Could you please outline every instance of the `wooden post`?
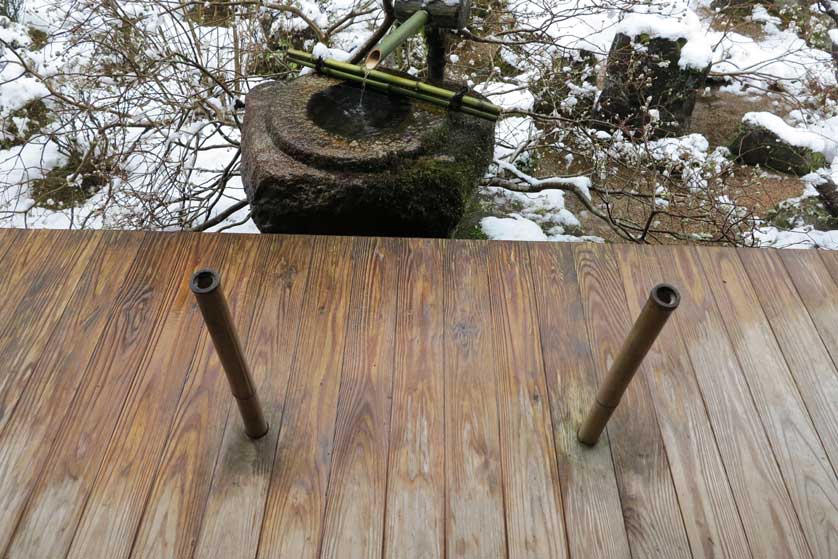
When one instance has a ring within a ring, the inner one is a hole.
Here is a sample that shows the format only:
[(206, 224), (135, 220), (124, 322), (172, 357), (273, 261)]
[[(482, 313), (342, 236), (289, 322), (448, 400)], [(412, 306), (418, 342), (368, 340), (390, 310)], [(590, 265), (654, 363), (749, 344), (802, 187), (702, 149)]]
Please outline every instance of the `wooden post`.
[(680, 294), (676, 288), (668, 284), (658, 284), (652, 290), (648, 299), (612, 365), (604, 381), (600, 386), (595, 400), (577, 434), (578, 439), (581, 443), (591, 446), (595, 445), (638, 368), (673, 311), (677, 308), (680, 302)]
[(193, 274), (190, 283), (190, 288), (195, 296), (224, 370), (233, 396), (239, 408), (247, 435), (252, 438), (259, 438), (267, 433), (268, 427), (243, 353), (221, 285), (220, 275), (213, 269), (200, 269)]

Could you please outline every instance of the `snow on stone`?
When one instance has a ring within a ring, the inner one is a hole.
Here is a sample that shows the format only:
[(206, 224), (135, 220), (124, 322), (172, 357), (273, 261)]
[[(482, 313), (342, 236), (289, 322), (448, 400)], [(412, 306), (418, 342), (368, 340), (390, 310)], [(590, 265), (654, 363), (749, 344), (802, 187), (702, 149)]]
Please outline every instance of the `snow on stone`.
[(679, 63), (680, 68), (703, 70), (713, 61), (713, 51), (702, 26), (695, 12), (687, 11), (679, 18), (654, 14), (642, 14), (636, 13), (628, 16), (616, 27), (616, 31), (634, 38), (644, 34), (652, 38), (660, 38), (675, 41), (679, 39), (687, 39), (686, 43), (682, 48)]
[(768, 112), (748, 112), (742, 119), (744, 123), (759, 126), (772, 132), (789, 145), (805, 148), (824, 154), (828, 161), (833, 161), (838, 153), (838, 116), (820, 122), (808, 129), (792, 127), (778, 116)]
[(481, 219), (481, 227), (483, 231), (490, 239), (499, 240), (536, 241), (544, 241), (548, 240), (546, 235), (538, 224), (528, 219), (520, 217), (499, 218), (492, 216)]

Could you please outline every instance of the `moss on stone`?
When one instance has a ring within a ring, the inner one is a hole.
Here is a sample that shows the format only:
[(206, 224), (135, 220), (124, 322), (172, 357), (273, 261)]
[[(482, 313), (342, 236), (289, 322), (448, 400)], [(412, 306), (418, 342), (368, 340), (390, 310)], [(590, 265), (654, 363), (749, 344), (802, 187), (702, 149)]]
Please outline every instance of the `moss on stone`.
[(813, 226), (816, 230), (826, 231), (838, 229), (838, 217), (833, 216), (828, 212), (819, 198), (815, 197), (808, 197), (795, 204), (782, 203), (770, 211), (766, 217), (771, 224), (782, 229), (790, 229), (806, 225)]

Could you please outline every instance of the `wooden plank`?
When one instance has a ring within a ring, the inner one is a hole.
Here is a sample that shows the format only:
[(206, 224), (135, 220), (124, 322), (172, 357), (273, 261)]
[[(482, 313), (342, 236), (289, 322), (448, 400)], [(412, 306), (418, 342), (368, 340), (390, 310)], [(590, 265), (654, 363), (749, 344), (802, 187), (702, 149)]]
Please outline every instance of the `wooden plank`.
[(193, 270), (203, 266), (219, 269), (225, 252), (217, 235), (203, 235), (198, 238), (198, 248), (190, 254), (183, 264), (170, 272), (179, 275), (176, 294), (163, 323), (162, 330), (156, 344), (148, 349), (150, 356), (143, 364), (130, 391), (85, 507), (69, 551), (69, 557), (89, 558), (98, 555), (113, 557), (127, 557), (154, 477), (178, 401), (203, 328), (199, 311), (190, 290), (186, 288)]
[(253, 324), (246, 342), (246, 355), (269, 425), (269, 434), (255, 441), (243, 436), (240, 425), (232, 416), (227, 423), (211, 486), (195, 556), (199, 558), (252, 558), (256, 556), (275, 451), (280, 431), (291, 366), (299, 334), (300, 314), (308, 278), (313, 238), (294, 236), (290, 237), (271, 237), (266, 261), (252, 272), (263, 275), (260, 302), (253, 311)]
[(555, 445), (552, 436), (549, 402), (536, 313), (529, 259), (525, 245), (518, 243), (490, 243), (489, 248), (489, 293), (493, 320), (494, 358), (499, 366), (498, 400), (502, 470), (509, 557), (564, 558), (568, 556)]
[(328, 488), (321, 558), (381, 558), (383, 544), (383, 523), (385, 502), (389, 427), (391, 410), (395, 320), (400, 262), (404, 254), (404, 241), (377, 239), (355, 239), (353, 250), (354, 269), (350, 308), (336, 421), (331, 472)]
[(767, 438), (711, 291), (695, 252), (681, 247), (662, 247), (656, 250), (660, 268), (665, 269), (668, 280), (682, 287), (682, 301), (673, 318), (682, 336), (701, 391), (744, 528), (754, 557), (811, 557)]
[(529, 248), (536, 306), (551, 409), (552, 425), (557, 454), (565, 522), (571, 558), (599, 557), (606, 559), (627, 559), (631, 556), (621, 507), (608, 434), (604, 434), (596, 447), (588, 448), (577, 441), (576, 432), (596, 394), (597, 381), (588, 338), (572, 248), (568, 244), (532, 243)]
[(21, 229), (7, 228), (0, 228), (0, 263), (6, 257), (6, 253), (15, 245), (24, 234)]
[(492, 356), (492, 324), (488, 288), (486, 243), (463, 241), (447, 243), (445, 253), (444, 289), (445, 321), (444, 345), (445, 363), (445, 453), (447, 505), (446, 518), (446, 553), (448, 557), (469, 558), (500, 558), (507, 557), (502, 480), (500, 458), (496, 385), (498, 377), (497, 365)]
[[(230, 422), (238, 428), (238, 435), (245, 437), (225, 375), (209, 336), (203, 335), (189, 369), (159, 464), (158, 469), (138, 525), (131, 556), (146, 558), (160, 557), (183, 558), (192, 556), (202, 522), (204, 509), (226, 422)], [(261, 276), (252, 272), (265, 261), (265, 250), (269, 245), (267, 237), (235, 236), (223, 238), (228, 250), (221, 269), (222, 284), (239, 337), (248, 340), (254, 310), (258, 304)]]
[(33, 230), (21, 234), (21, 240), (8, 250), (0, 267), (0, 284), (4, 289), (4, 296), (0, 300), (0, 340), (7, 339), (11, 334), (11, 329), (20, 327), (21, 321), (12, 320), (22, 300), (28, 295), (36, 302), (39, 292), (46, 292), (60, 276), (59, 272), (66, 266), (75, 249), (80, 246), (82, 239), (66, 231), (42, 230)]
[(442, 242), (437, 240), (417, 240), (409, 242), (407, 253), (401, 264), (395, 339), (395, 368), (390, 440), (384, 555), (387, 559), (442, 559), (444, 552), (445, 523), (444, 416), (443, 300), (443, 273)]
[[(667, 456), (694, 559), (701, 557), (750, 558), (751, 554), (716, 441), (684, 342), (677, 322), (670, 320), (644, 360), (650, 392), (656, 409)], [(642, 250), (634, 245), (612, 245), (615, 255), (620, 265), (630, 316), (639, 316), (653, 286), (663, 282), (672, 282), (671, 275), (662, 273), (652, 249)], [(688, 297), (690, 291), (679, 283), (678, 288)]]
[(352, 264), (350, 239), (320, 237), (315, 243), (308, 288), (303, 306), (301, 329), (291, 373), (291, 377), (274, 462), (259, 547), (259, 557), (278, 557), (311, 558), (319, 556), (327, 487), (334, 441), (335, 420), (349, 309)]
[(817, 250), (781, 250), (779, 254), (788, 273), (825, 346), (831, 357), (834, 365), (838, 365), (838, 328), (835, 328), (835, 318), (838, 314), (838, 284), (832, 277), (827, 267), (819, 254)]
[(838, 284), (838, 251), (818, 250), (816, 251), (830, 273), (834, 282)]
[(161, 322), (174, 295), (178, 274), (172, 274), (172, 267), (178, 265), (184, 253), (192, 244), (175, 235), (152, 237), (152, 245), (144, 247), (126, 282), (130, 289), (123, 290), (115, 304), (105, 331), (84, 373), (85, 379), (78, 391), (52, 448), (43, 473), (35, 487), (7, 552), (8, 557), (52, 557), (63, 556), (76, 527), (78, 515), (90, 491), (105, 450), (134, 377), (146, 356), (147, 347), (155, 341), (161, 330)]
[(739, 255), (750, 278), (760, 304), (784, 357), (819, 437), (834, 470), (838, 465), (838, 373), (791, 279), (787, 273), (777, 251), (741, 249)]
[(88, 234), (71, 235), (52, 236), (51, 243), (60, 250), (50, 250), (48, 260), (42, 259), (25, 263), (26, 267), (20, 274), (25, 280), (27, 286), (0, 336), (0, 361), (3, 365), (3, 373), (0, 377), (0, 432), (13, 415), (23, 391), (29, 382), (34, 368), (82, 275), (88, 260), (99, 247), (99, 237), (94, 238)]
[(804, 406), (803, 402), (743, 267), (735, 251), (713, 248), (705, 248), (697, 253), (705, 270), (709, 286), (714, 295), (737, 357), (744, 373), (802, 526), (807, 542), (816, 557), (830, 557), (838, 548), (838, 525), (833, 520), (838, 517), (838, 481)]
[(85, 380), (83, 374), (109, 318), (113, 302), (123, 285), (123, 281), (144, 238), (143, 234), (103, 234), (101, 246), (85, 263), (85, 271), (75, 290), (69, 297), (68, 305), (33, 369), (32, 378), (20, 400), (18, 413), (8, 420), (0, 438), (0, 549), (5, 549), (19, 520), (25, 502), (43, 468), (52, 444), (79, 386)]
[[(660, 431), (646, 381), (649, 371), (643, 366), (625, 394), (608, 427), (626, 527), (633, 555), (641, 557), (690, 557), (690, 549)], [(599, 379), (603, 379), (611, 363), (618, 352), (631, 326), (631, 321), (626, 310), (626, 300), (618, 267), (610, 247), (593, 245), (581, 245), (575, 251), (577, 270), (588, 330)]]

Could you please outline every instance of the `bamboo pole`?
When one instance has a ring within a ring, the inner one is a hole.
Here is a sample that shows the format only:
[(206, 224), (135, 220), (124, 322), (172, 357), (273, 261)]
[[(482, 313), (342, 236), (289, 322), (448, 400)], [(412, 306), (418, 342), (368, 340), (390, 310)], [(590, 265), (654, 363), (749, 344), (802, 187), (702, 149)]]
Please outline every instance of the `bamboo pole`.
[(595, 445), (611, 416), (617, 407), (624, 393), (646, 355), (666, 323), (670, 315), (680, 304), (680, 294), (676, 288), (668, 284), (658, 284), (653, 288), (647, 301), (623, 344), (604, 381), (599, 388), (596, 397), (576, 436), (581, 443), (591, 446)]
[(411, 36), (423, 28), (429, 17), (428, 11), (423, 10), (418, 10), (390, 33), (382, 39), (380, 43), (369, 53), (365, 61), (364, 65), (367, 69), (371, 70), (377, 67), (379, 63), (401, 44)]
[[(430, 103), (443, 108), (451, 108), (451, 102), (431, 95), (422, 93), (391, 84), (385, 83), (340, 71), (325, 66), (319, 70), (329, 76), (345, 80), (364, 84), (369, 87), (387, 93), (395, 93)], [(453, 109), (467, 114), (493, 121), (498, 120), (496, 115), (468, 107), (463, 106)], [(316, 68), (316, 63), (306, 61), (292, 58), (293, 61), (304, 66), (312, 68)]]
[(194, 294), (226, 375), (233, 396), (238, 406), (248, 436), (255, 439), (267, 434), (268, 428), (257, 393), (242, 350), (228, 306), (221, 287), (220, 275), (213, 269), (200, 269), (193, 274), (190, 283), (190, 288)]
[[(450, 90), (377, 70), (367, 70), (360, 66), (328, 58), (324, 58), (321, 65), (339, 71), (384, 83), (390, 84), (424, 93), (447, 100), (454, 98), (458, 94)], [(484, 112), (499, 115), (501, 111), (500, 107), (489, 102), (470, 96), (463, 96), (462, 104)], [(319, 59), (308, 53), (294, 49), (288, 49), (287, 54), (292, 60), (299, 63), (304, 62), (315, 65)]]

